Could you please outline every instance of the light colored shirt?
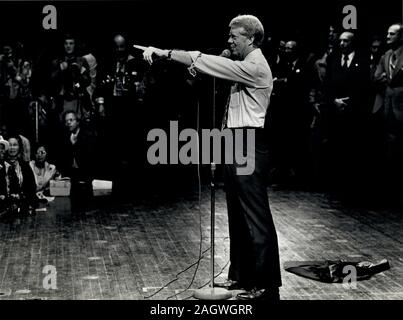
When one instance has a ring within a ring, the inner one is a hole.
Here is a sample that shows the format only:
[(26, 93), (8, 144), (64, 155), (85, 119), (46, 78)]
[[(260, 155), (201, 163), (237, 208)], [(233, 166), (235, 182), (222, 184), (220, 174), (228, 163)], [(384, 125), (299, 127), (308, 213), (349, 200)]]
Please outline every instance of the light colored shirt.
[(56, 167), (52, 164), (48, 164), (50, 163), (46, 162), (43, 168), (39, 168), (35, 165), (35, 161), (33, 159), (29, 164), (33, 171), (37, 188), (37, 191), (42, 191), (49, 187), (50, 179), (51, 181), (54, 177), (56, 173)]
[(189, 52), (195, 69), (200, 72), (219, 78), (234, 82), (231, 88), (228, 110), (227, 127), (232, 128), (251, 127), (262, 128), (264, 125), (266, 112), (270, 102), (270, 97), (273, 86), (273, 80), (270, 68), (260, 49), (255, 49), (247, 55), (243, 61), (235, 61), (224, 57), (212, 55), (202, 54), (198, 51), (193, 51)]

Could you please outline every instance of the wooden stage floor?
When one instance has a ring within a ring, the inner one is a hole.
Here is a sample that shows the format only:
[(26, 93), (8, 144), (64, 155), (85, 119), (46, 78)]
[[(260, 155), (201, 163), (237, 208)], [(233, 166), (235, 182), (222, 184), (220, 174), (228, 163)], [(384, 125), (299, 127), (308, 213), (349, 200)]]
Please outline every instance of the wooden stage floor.
[[(58, 198), (50, 204), (45, 212), (38, 212), (35, 216), (0, 223), (0, 300), (109, 299), (161, 299), (192, 299), (193, 290), (206, 285), (209, 280), (210, 191), (205, 187), (202, 192), (200, 212), (198, 204), (198, 193), (164, 198), (156, 196), (134, 205), (113, 205), (106, 199), (97, 199), (94, 208), (82, 214), (71, 214), (69, 198)], [(377, 261), (386, 257), (390, 262), (392, 268), (367, 280), (358, 282), (356, 288), (346, 288), (341, 284), (328, 284), (302, 278), (282, 270), (283, 285), (280, 291), (283, 300), (370, 300), (374, 299), (389, 300), (403, 299), (403, 212), (396, 210), (346, 208), (325, 194), (296, 191), (269, 191), (272, 210), (278, 233), (282, 266), (286, 261), (331, 260), (364, 260)], [(224, 192), (219, 188), (216, 201), (216, 269), (217, 279), (225, 279), (228, 266), (228, 250), (229, 244)], [(44, 267), (48, 265), (54, 266), (57, 273), (52, 288), (46, 287)], [(202, 258), (198, 264), (200, 245), (200, 218), (202, 222)], [(197, 272), (191, 284), (196, 268)]]

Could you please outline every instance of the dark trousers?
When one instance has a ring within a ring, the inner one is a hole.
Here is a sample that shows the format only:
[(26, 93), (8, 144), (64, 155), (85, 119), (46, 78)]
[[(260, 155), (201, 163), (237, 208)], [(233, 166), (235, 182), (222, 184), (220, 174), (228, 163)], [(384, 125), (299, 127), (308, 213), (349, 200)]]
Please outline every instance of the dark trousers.
[[(281, 277), (277, 236), (270, 209), (266, 185), (269, 167), (268, 168), (269, 153), (265, 135), (263, 129), (255, 129), (255, 153), (247, 155), (248, 161), (255, 157), (255, 171), (249, 175), (237, 175), (237, 164), (226, 164), (224, 169), (230, 240), (230, 266), (228, 278), (237, 281), (246, 288), (256, 287), (261, 288), (271, 288), (281, 286)], [(246, 156), (246, 142), (242, 146), (234, 139), (235, 148), (242, 147)]]
[(391, 189), (400, 192), (403, 190), (402, 186), (403, 172), (402, 166), (403, 160), (403, 121), (399, 121), (391, 111), (387, 115), (385, 119), (385, 163), (383, 164), (386, 170), (385, 176), (387, 180), (386, 183)]
[(142, 188), (141, 179), (144, 174), (145, 155), (146, 153), (145, 148), (146, 134), (144, 128), (144, 119), (138, 104), (136, 104), (136, 100), (132, 97), (115, 97), (111, 99), (109, 118), (109, 127), (110, 131), (108, 140), (114, 145), (117, 150), (120, 150), (118, 155), (114, 155), (109, 159), (112, 165), (113, 171), (111, 175), (113, 183), (113, 194), (118, 197), (130, 199), (137, 197)]

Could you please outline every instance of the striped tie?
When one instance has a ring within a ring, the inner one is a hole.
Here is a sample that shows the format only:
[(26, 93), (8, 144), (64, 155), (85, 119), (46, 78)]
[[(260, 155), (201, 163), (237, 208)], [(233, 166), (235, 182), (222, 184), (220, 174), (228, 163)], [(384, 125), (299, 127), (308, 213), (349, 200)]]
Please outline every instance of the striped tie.
[(391, 56), (389, 65), (390, 67), (390, 76), (391, 78), (394, 71), (396, 66), (396, 62), (397, 58), (395, 53), (394, 52)]
[(232, 86), (231, 88), (231, 91), (228, 97), (227, 102), (225, 108), (223, 117), (222, 122), (221, 130), (225, 129), (227, 127), (228, 115), (230, 102), (232, 90)]
[(348, 62), (349, 58), (348, 55), (345, 54), (343, 57), (343, 61), (342, 68), (345, 70), (349, 69), (348, 68)]

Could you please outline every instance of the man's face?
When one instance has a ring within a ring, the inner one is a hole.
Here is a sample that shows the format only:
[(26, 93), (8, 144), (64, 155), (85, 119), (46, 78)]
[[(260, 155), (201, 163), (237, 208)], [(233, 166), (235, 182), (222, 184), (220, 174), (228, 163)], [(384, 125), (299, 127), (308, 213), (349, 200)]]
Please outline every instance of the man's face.
[(335, 43), (337, 40), (337, 38), (338, 34), (336, 32), (334, 27), (332, 26), (330, 26), (329, 29), (328, 37), (328, 41), (331, 43)]
[(348, 54), (352, 52), (353, 50), (353, 34), (349, 32), (343, 32), (339, 38), (339, 45), (341, 50), (343, 54)]
[(388, 29), (387, 36), (387, 44), (390, 45), (397, 43), (401, 41), (401, 29), (399, 25), (393, 25)]
[(285, 54), (286, 56), (289, 61), (293, 61), (295, 60), (297, 56), (297, 52), (296, 51), (297, 45), (296, 41), (288, 41), (285, 45)]
[(15, 158), (13, 157), (17, 157), (20, 151), (20, 149), (19, 145), (18, 140), (14, 138), (11, 138), (8, 140), (9, 144), (8, 153), (10, 157)]
[(67, 113), (65, 117), (65, 125), (68, 129), (70, 132), (74, 132), (78, 127), (79, 123), (75, 115), (70, 113)]
[(121, 57), (125, 55), (126, 51), (126, 43), (125, 39), (121, 36), (116, 36), (114, 39), (115, 47), (115, 51), (118, 57)]
[(230, 45), (230, 49), (233, 56), (241, 59), (245, 58), (248, 53), (249, 53), (248, 49), (249, 49), (252, 42), (253, 41), (246, 36), (244, 35), (245, 31), (243, 27), (231, 27), (229, 35), (228, 44)]
[(74, 53), (75, 47), (75, 40), (73, 39), (65, 39), (64, 44), (65, 53), (68, 55), (70, 55)]

